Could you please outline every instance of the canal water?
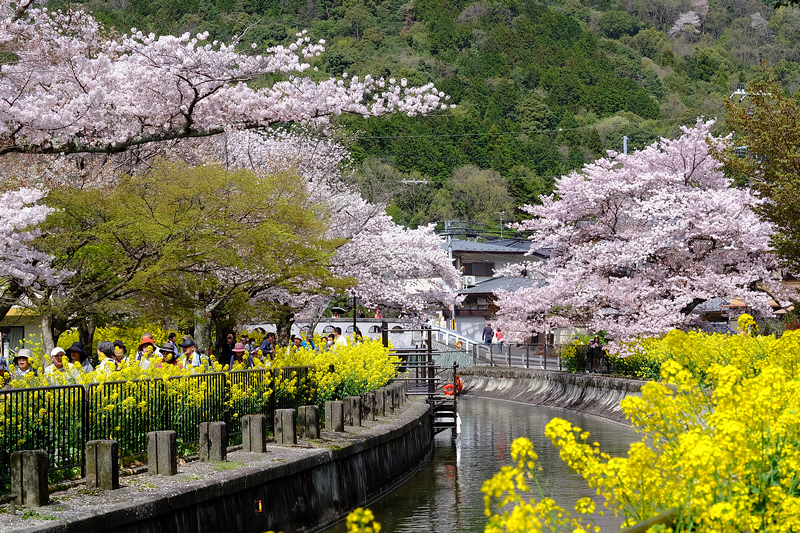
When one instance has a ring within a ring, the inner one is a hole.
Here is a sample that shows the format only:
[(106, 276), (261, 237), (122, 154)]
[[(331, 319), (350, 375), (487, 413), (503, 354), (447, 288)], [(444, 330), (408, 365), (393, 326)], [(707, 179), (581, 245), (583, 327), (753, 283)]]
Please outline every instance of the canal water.
[[(625, 427), (567, 411), (471, 397), (461, 397), (458, 408), (461, 419), (461, 435), (453, 442), (449, 431), (437, 435), (431, 459), (407, 482), (384, 497), (369, 505), (381, 527), (382, 533), (420, 533), (483, 532), (486, 521), (481, 486), (503, 466), (511, 464), (510, 445), (517, 437), (526, 437), (532, 441), (541, 467), (540, 478), (545, 492), (559, 504), (571, 511), (579, 498), (589, 496), (595, 499), (598, 510), (602, 510), (602, 499), (593, 494), (581, 477), (569, 469), (559, 458), (558, 452), (544, 436), (544, 427), (554, 417), (565, 419), (591, 433), (591, 442), (598, 442), (602, 450), (613, 455), (625, 455), (630, 443), (638, 440), (634, 432)], [(612, 516), (596, 516), (593, 521), (605, 531), (617, 530), (623, 520)], [(347, 531), (344, 522), (327, 529), (324, 533), (341, 533)]]

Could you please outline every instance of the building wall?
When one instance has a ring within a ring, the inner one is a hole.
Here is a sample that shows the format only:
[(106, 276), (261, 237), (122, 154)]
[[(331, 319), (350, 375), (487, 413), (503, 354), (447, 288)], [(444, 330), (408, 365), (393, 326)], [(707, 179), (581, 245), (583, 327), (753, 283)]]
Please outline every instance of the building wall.
[(12, 309), (6, 317), (0, 323), (0, 331), (5, 333), (2, 347), (4, 355), (9, 355), (11, 350), (15, 351), (22, 347), (19, 341), (24, 341), (26, 347), (30, 347), (31, 343), (42, 343), (41, 330), (41, 324), (39, 318), (23, 312), (18, 309)]
[(461, 335), (480, 341), (483, 330), (486, 324), (486, 319), (483, 317), (456, 317), (456, 331)]

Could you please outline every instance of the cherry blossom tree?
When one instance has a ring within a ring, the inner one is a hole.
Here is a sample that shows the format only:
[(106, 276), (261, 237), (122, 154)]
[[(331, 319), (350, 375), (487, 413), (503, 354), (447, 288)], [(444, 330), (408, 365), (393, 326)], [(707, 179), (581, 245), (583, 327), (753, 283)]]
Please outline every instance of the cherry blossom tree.
[(36, 226), (43, 222), (52, 209), (38, 203), (45, 194), (40, 190), (27, 188), (0, 193), (0, 277), (13, 280), (23, 286), (27, 286), (42, 283), (49, 285), (56, 285), (61, 277), (50, 265), (49, 256), (32, 248), (30, 244), (40, 233)]
[(712, 137), (709, 132), (712, 122), (699, 120), (694, 128), (684, 128), (680, 139), (663, 139), (643, 150), (627, 155), (612, 153), (558, 180), (553, 195), (542, 198), (542, 205), (524, 207), (534, 217), (517, 225), (519, 229), (533, 232), (532, 250), (549, 249), (549, 260), (520, 266), (541, 281), (537, 286), (498, 294), (502, 329), (522, 335), (554, 326), (584, 326), (596, 331), (607, 330), (616, 338), (658, 334), (690, 324), (689, 312), (698, 304), (713, 297), (739, 298), (753, 311), (771, 315), (769, 300), (785, 301), (786, 289), (769, 274), (776, 263), (769, 245), (772, 225), (757, 218), (752, 209), (762, 202), (750, 190), (734, 188), (710, 153), (710, 146), (720, 150), (729, 139)]
[(672, 26), (669, 32), (670, 37), (685, 34), (691, 34), (695, 35), (700, 33), (701, 20), (699, 15), (694, 11), (693, 10), (683, 13), (681, 13)]
[[(275, 46), (262, 55), (249, 54), (242, 42), (222, 43), (209, 40), (208, 34), (169, 36), (146, 35), (133, 29), (129, 35), (115, 36), (82, 11), (51, 11), (25, 0), (18, 3), (2, 0), (0, 4), (0, 41), (17, 60), (3, 65), (0, 81), (0, 154), (15, 152), (55, 153), (118, 152), (142, 143), (214, 135), (230, 129), (267, 127), (276, 123), (308, 121), (348, 112), (368, 116), (397, 112), (425, 113), (441, 107), (446, 97), (430, 84), (416, 88), (407, 86), (405, 80), (364, 78), (315, 80), (301, 74), (312, 67), (307, 61), (324, 52), (324, 42), (313, 43), (303, 31), (289, 47)], [(248, 86), (246, 82), (266, 73), (283, 77), (271, 86), (258, 89)]]

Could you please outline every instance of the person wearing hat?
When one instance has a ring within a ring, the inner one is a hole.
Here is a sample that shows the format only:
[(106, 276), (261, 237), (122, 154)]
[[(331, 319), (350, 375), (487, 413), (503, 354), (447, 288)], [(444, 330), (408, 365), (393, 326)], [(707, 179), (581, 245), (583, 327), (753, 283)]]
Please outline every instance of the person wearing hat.
[(199, 367), (206, 367), (210, 364), (207, 356), (198, 352), (195, 341), (190, 338), (188, 338), (178, 345), (183, 351), (182, 361), (185, 368), (192, 367), (196, 368)]
[(32, 351), (24, 348), (19, 350), (13, 360), (13, 364), (17, 369), (13, 376), (13, 379), (24, 379), (27, 375), (31, 374), (35, 376), (37, 374), (35, 370), (31, 368), (29, 359), (32, 357)]
[(52, 365), (49, 365), (45, 370), (45, 375), (51, 374), (55, 372), (65, 372), (66, 370), (63, 363), (63, 359), (66, 354), (64, 349), (60, 347), (55, 347), (51, 352), (51, 357)]
[(137, 354), (136, 358), (140, 363), (141, 368), (146, 370), (150, 365), (150, 358), (156, 351), (156, 345), (150, 333), (146, 333), (142, 335), (142, 340), (137, 350)]
[(127, 354), (127, 348), (122, 340), (114, 340), (113, 345), (114, 357), (118, 365), (124, 362), (126, 358)]
[(243, 355), (245, 351), (244, 343), (236, 343), (232, 349), (232, 354), (230, 359), (229, 370), (233, 369), (233, 366), (238, 363), (246, 367), (248, 366), (249, 361), (245, 361)]
[(82, 342), (76, 341), (66, 350), (66, 354), (72, 364), (76, 362), (81, 365), (83, 371), (87, 373), (94, 371), (94, 367), (89, 360), (85, 351)]
[(229, 361), (231, 359), (235, 356), (233, 349), (236, 345), (235, 337), (233, 333), (228, 333), (225, 340), (222, 344), (220, 358), (221, 362)]
[(178, 365), (178, 359), (175, 355), (176, 347), (173, 342), (167, 341), (160, 349), (162, 359), (162, 363), (173, 365)]
[(51, 364), (46, 367), (44, 371), (45, 376), (49, 384), (55, 386), (76, 383), (75, 371), (68, 371), (68, 360), (65, 366), (64, 361), (66, 354), (64, 349), (60, 347), (56, 347), (50, 352)]

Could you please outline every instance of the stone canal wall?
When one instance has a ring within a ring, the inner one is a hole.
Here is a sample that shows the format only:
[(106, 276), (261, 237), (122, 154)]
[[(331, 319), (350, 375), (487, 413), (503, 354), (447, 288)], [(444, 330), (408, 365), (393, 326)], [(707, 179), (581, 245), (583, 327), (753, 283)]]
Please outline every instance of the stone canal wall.
[(165, 533), (169, 532), (216, 533), (260, 533), (268, 531), (314, 531), (335, 523), (357, 506), (364, 506), (406, 480), (432, 452), (433, 434), (429, 406), (423, 401), (409, 399), (391, 415), (364, 423), (365, 427), (346, 427), (343, 433), (323, 432), (321, 440), (301, 441), (295, 446), (267, 445), (267, 453), (229, 452), (226, 463), (205, 463), (196, 461), (180, 465), (176, 476), (142, 475), (121, 478), (121, 488), (113, 491), (95, 491), (80, 487), (51, 495), (51, 504), (36, 509), (38, 516), (25, 518), (19, 515), (0, 519), (0, 531), (66, 533)]
[(620, 423), (627, 424), (619, 402), (628, 395), (639, 395), (644, 381), (610, 377), (594, 374), (576, 374), (539, 370), (496, 368), (498, 367), (469, 367), (458, 370), (464, 381), (463, 394), (512, 401), (529, 404), (565, 409), (595, 416)]

